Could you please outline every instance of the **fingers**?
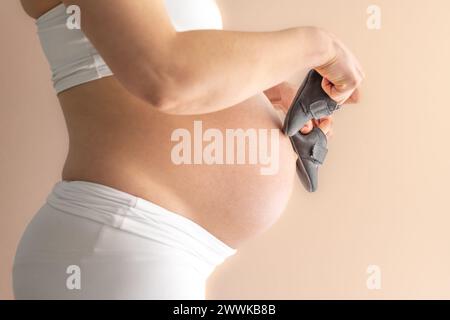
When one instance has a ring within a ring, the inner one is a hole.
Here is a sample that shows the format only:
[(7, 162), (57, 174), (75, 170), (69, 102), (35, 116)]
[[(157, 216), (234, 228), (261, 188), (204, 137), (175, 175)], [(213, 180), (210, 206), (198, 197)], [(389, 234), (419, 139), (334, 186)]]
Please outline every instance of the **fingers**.
[(331, 117), (325, 117), (321, 119), (320, 119), (317, 126), (322, 130), (324, 134), (328, 135), (331, 134), (332, 129), (333, 121)]
[(311, 120), (299, 131), (303, 134), (308, 134), (312, 131), (314, 127), (317, 127), (321, 129), (328, 138), (331, 138), (333, 135), (333, 120), (332, 116), (329, 116), (322, 118), (319, 120)]
[(322, 85), (323, 90), (335, 101), (340, 105), (347, 104), (357, 104), (360, 100), (361, 91), (358, 82), (358, 86), (353, 89), (349, 90), (344, 89), (347, 87), (344, 85), (335, 85), (328, 80), (327, 78), (323, 78)]
[(359, 102), (360, 100), (361, 92), (359, 88), (357, 88), (352, 94), (344, 103), (345, 104), (355, 104)]
[(333, 91), (334, 86), (327, 78), (323, 77), (322, 84), (322, 89), (324, 90), (327, 95), (333, 99), (335, 99)]
[(266, 96), (275, 108), (276, 109), (281, 110), (286, 113), (291, 105), (294, 99), (298, 89), (299, 88), (285, 81), (265, 91), (264, 92)]
[(314, 124), (313, 126), (313, 121), (311, 120), (307, 122), (307, 124), (299, 131), (303, 134), (307, 134), (309, 133), (313, 130)]
[(360, 83), (358, 79), (354, 81), (356, 82), (349, 85), (347, 84), (334, 84), (327, 79), (328, 78), (323, 78), (322, 83), (322, 87), (325, 92), (331, 98), (339, 104), (339, 105), (356, 103), (359, 101), (360, 91), (359, 87)]
[(347, 94), (348, 95), (349, 93), (344, 90), (345, 86), (341, 85), (333, 84), (331, 81), (324, 77), (322, 81), (322, 87), (326, 94), (335, 101), (339, 104), (343, 104), (343, 102), (348, 98)]

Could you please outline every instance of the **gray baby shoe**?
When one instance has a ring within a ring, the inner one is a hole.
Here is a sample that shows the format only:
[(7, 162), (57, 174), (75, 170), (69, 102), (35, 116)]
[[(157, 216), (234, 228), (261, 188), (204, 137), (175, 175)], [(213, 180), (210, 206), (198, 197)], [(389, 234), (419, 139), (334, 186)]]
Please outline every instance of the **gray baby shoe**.
[(318, 172), (319, 166), (323, 164), (327, 154), (327, 138), (321, 129), (316, 127), (310, 133), (305, 135), (300, 132), (290, 138), (294, 149), (298, 155), (298, 159), (296, 164), (297, 168), (297, 173), (303, 185), (308, 192), (316, 192), (318, 185)]
[(322, 76), (313, 69), (308, 74), (300, 88), (286, 116), (284, 123), (283, 130), (290, 138), (293, 147), (298, 156), (297, 165), (297, 173), (302, 183), (308, 192), (316, 192), (318, 185), (318, 172), (319, 166), (323, 164), (327, 153), (327, 138), (321, 129), (316, 127), (308, 134), (302, 134), (300, 131), (309, 120), (313, 119), (317, 120), (330, 115), (341, 107), (337, 103), (328, 96), (322, 88)]
[(283, 130), (286, 135), (291, 136), (295, 135), (309, 120), (314, 119), (318, 120), (319, 119), (332, 114), (332, 113), (340, 108), (338, 104), (328, 96), (322, 88), (322, 77), (316, 70), (311, 70), (308, 74), (297, 93), (290, 108), (289, 109), (285, 119)]

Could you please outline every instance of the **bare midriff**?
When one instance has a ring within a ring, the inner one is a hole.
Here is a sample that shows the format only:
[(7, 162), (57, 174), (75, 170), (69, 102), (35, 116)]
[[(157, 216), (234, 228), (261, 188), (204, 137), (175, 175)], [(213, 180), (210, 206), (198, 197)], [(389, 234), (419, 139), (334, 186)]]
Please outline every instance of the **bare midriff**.
[[(237, 105), (218, 112), (203, 115), (183, 116), (164, 114), (129, 93), (118, 82), (114, 77), (108, 77), (71, 88), (58, 95), (66, 121), (69, 134), (69, 150), (61, 178), (68, 181), (80, 180), (103, 184), (145, 199), (192, 220), (232, 247), (238, 247), (241, 242), (264, 231), (273, 224), (284, 210), (290, 196), (295, 174), (295, 154), (292, 150), (289, 139), (280, 132), (278, 136), (279, 148), (278, 169), (275, 173), (263, 174), (261, 168), (269, 167), (263, 163), (252, 164), (247, 161), (243, 164), (176, 164), (172, 158), (172, 151), (177, 142), (171, 139), (173, 131), (186, 128), (194, 137), (194, 121), (201, 121), (203, 132), (210, 128), (218, 129), (225, 134), (226, 129), (269, 129), (281, 129), (281, 122), (269, 100), (262, 93)], [(268, 135), (269, 147), (273, 143)], [(200, 151), (192, 149), (192, 153)]]

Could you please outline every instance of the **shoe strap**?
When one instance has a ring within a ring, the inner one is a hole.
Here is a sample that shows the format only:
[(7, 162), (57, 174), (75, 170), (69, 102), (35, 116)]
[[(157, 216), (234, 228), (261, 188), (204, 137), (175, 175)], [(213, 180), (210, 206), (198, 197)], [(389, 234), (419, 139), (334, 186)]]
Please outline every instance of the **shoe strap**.
[(309, 105), (309, 111), (313, 118), (317, 120), (327, 116), (330, 116), (332, 113), (340, 108), (340, 106), (336, 103), (329, 105), (326, 100), (318, 100)]
[(325, 160), (328, 150), (327, 148), (317, 143), (315, 143), (311, 151), (310, 158), (311, 159), (315, 162), (321, 165), (322, 165)]

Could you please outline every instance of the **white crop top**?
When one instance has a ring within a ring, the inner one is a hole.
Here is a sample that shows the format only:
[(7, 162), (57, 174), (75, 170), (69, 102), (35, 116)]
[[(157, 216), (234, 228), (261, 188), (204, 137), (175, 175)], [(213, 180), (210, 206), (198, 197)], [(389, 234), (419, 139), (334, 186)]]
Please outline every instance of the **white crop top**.
[[(71, 14), (66, 12), (65, 4), (60, 4), (37, 19), (36, 23), (41, 44), (50, 66), (52, 74), (53, 85), (57, 93), (78, 85), (105, 77), (113, 75), (110, 69), (88, 39), (80, 29), (69, 29), (66, 24)], [(167, 12), (176, 30), (181, 31), (208, 29), (223, 29), (222, 20), (220, 12), (215, 0), (165, 0)]]

